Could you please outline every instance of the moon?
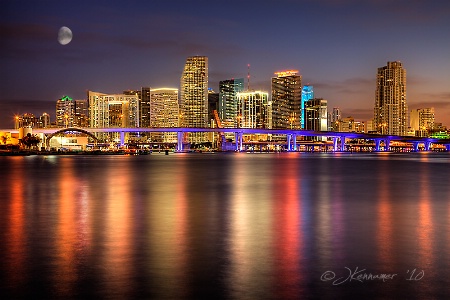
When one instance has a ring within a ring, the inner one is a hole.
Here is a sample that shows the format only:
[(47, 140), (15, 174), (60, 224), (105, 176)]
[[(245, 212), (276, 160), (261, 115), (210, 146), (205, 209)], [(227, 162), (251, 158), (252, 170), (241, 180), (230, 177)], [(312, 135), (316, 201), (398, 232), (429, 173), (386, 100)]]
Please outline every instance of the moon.
[(73, 35), (72, 36), (72, 31), (67, 27), (64, 26), (60, 28), (58, 34), (58, 41), (61, 45), (65, 45), (69, 43), (72, 39)]

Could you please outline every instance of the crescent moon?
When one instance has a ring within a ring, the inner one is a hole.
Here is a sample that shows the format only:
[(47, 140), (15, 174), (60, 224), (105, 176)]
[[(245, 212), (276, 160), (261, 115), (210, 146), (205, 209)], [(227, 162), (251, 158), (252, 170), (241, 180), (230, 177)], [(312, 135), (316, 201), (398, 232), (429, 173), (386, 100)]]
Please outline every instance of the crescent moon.
[(58, 34), (58, 41), (61, 45), (65, 45), (69, 43), (72, 39), (73, 35), (72, 36), (72, 31), (67, 27), (64, 26), (60, 28)]

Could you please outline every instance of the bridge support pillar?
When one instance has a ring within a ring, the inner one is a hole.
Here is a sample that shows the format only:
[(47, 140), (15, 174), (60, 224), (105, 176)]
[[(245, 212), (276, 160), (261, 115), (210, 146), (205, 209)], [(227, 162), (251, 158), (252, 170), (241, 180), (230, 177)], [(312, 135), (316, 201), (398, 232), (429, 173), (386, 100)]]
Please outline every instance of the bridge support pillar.
[(125, 142), (125, 133), (126, 132), (122, 131), (120, 133), (120, 146), (124, 146)]
[(386, 138), (385, 141), (385, 145), (384, 150), (385, 152), (390, 151), (390, 139)]
[(290, 152), (292, 147), (292, 142), (291, 138), (292, 140), (292, 136), (291, 134), (287, 134), (287, 151)]
[(177, 147), (176, 151), (178, 152), (182, 152), (183, 150), (183, 132), (177, 132)]
[(293, 150), (296, 151), (297, 151), (297, 135), (295, 134), (293, 134)]
[(419, 150), (419, 142), (414, 142), (412, 143), (413, 145), (413, 150), (414, 152), (418, 152)]
[(238, 152), (242, 151), (243, 137), (242, 132), (235, 132), (235, 137), (236, 151)]
[(345, 138), (346, 140), (345, 136), (341, 136), (340, 141), (341, 142), (340, 145), (341, 143), (340, 147), (340, 151), (343, 151), (344, 153), (345, 149)]
[(338, 139), (337, 137), (333, 137), (333, 150), (334, 152), (338, 151)]
[(425, 151), (430, 151), (431, 146), (431, 142), (429, 141), (424, 141), (424, 145)]
[(380, 148), (381, 140), (379, 139), (375, 139), (375, 150), (376, 152), (380, 152)]

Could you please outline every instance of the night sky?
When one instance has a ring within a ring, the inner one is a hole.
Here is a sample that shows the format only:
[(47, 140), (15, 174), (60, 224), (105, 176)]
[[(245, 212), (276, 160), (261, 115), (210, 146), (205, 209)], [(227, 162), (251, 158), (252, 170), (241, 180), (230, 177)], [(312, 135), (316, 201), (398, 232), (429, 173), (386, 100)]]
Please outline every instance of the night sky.
[[(408, 109), (434, 106), (436, 110), (436, 120), (450, 127), (450, 1), (398, 0), (299, 0), (155, 1), (36, 1), (0, 0), (0, 128), (13, 127), (13, 114), (48, 112), (54, 122), (56, 100), (64, 95), (77, 99), (86, 99), (86, 90), (108, 93), (119, 93), (127, 89), (138, 89), (143, 86), (179, 88), (181, 74), (186, 58), (193, 55), (209, 56), (209, 86), (217, 92), (219, 80), (247, 76), (247, 64), (251, 65), (250, 88), (270, 91), (270, 80), (274, 72), (286, 69), (299, 69), (304, 84), (314, 84), (315, 96), (328, 100), (329, 109), (340, 106), (343, 117), (352, 116), (363, 122), (373, 117), (376, 70), (388, 61), (401, 61), (407, 72), (407, 97)], [(57, 43), (58, 31), (61, 26), (68, 26), (73, 32), (73, 40), (67, 46)]]

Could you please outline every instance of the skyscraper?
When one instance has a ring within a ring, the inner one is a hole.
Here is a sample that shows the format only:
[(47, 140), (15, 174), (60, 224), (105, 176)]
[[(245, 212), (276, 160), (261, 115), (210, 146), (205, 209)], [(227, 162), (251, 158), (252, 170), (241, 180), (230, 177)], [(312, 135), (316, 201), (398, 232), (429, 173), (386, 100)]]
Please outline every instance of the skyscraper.
[(88, 114), (88, 105), (87, 100), (82, 99), (84, 100), (75, 100), (74, 119), (74, 126), (81, 127), (88, 127), (89, 123)]
[(415, 136), (427, 136), (428, 132), (432, 130), (434, 127), (435, 120), (434, 107), (429, 108), (424, 108), (412, 110), (410, 112), (410, 128), (415, 131)]
[(265, 128), (270, 129), (272, 128), (271, 111), (270, 104), (268, 100), (268, 93), (259, 91), (255, 91), (251, 92), (243, 92), (237, 93), (238, 104), (237, 119), (237, 128)]
[(75, 110), (75, 103), (72, 98), (68, 97), (69, 96), (65, 96), (57, 100), (56, 105), (56, 123), (57, 127), (69, 127), (74, 126)]
[(382, 134), (397, 135), (406, 135), (407, 131), (407, 114), (406, 91), (406, 71), (403, 67), (401, 62), (397, 61), (393, 62), (387, 62), (387, 65), (377, 69), (377, 78), (375, 98), (374, 117), (374, 125), (377, 131)]
[(88, 96), (90, 115), (90, 127), (93, 128), (122, 127), (139, 127), (139, 109), (138, 96), (136, 95), (113, 94), (111, 95), (89, 91), (88, 92)]
[[(179, 127), (179, 114), (178, 93), (178, 89), (170, 88), (160, 88), (156, 89), (150, 89), (150, 103), (149, 107), (151, 108), (150, 113), (150, 127), (154, 128), (171, 127)], [(169, 133), (151, 133), (152, 139), (165, 142), (172, 142), (176, 141), (176, 133)]]
[(305, 102), (305, 129), (309, 130), (322, 131), (328, 131), (328, 125), (327, 100), (319, 98), (315, 98)]
[(272, 127), (278, 129), (286, 129), (290, 128), (299, 129), (301, 125), (301, 97), (302, 95), (301, 78), (297, 70), (285, 70), (287, 71), (277, 72), (274, 74), (278, 76), (272, 78)]
[(125, 95), (136, 96), (138, 97), (139, 105), (139, 127), (143, 127), (146, 128), (150, 127), (150, 88), (148, 87), (142, 87), (141, 90), (127, 90), (123, 91), (124, 96)]
[(238, 106), (237, 97), (237, 93), (244, 91), (244, 81), (243, 77), (238, 79), (232, 79), (220, 81), (219, 86), (219, 116), (221, 120), (224, 127), (237, 127), (237, 114)]
[(195, 127), (204, 128), (208, 127), (208, 58), (204, 56), (194, 56), (187, 58), (181, 78), (180, 95), (180, 104), (183, 126), (188, 127)]
[(301, 113), (301, 128), (304, 129), (306, 128), (305, 106), (305, 103), (310, 100), (314, 98), (314, 93), (313, 86), (309, 85), (305, 85), (304, 87), (303, 85), (301, 100), (301, 109), (300, 107)]

